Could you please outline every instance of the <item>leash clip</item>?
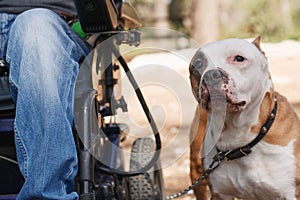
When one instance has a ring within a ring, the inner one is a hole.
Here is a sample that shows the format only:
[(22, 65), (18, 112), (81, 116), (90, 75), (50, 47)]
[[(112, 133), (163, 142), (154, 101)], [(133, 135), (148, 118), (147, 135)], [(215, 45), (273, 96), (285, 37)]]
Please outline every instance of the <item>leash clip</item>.
[(221, 152), (221, 151), (217, 153), (213, 158), (213, 160), (209, 166), (208, 170), (211, 171), (215, 170), (221, 163), (225, 158), (227, 154), (228, 153), (229, 153), (229, 151), (227, 152)]

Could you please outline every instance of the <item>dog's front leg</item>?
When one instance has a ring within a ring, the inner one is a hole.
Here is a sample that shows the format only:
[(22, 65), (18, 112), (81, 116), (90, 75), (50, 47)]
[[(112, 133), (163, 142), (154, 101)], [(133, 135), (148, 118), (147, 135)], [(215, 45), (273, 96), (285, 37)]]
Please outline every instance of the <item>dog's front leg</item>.
[[(192, 125), (191, 133), (190, 158), (190, 173), (191, 181), (193, 182), (203, 175), (204, 169), (204, 167), (202, 163), (202, 159), (200, 154), (201, 148), (203, 143), (206, 130), (207, 116), (207, 114), (199, 107), (198, 106)], [(208, 183), (206, 179), (205, 178), (194, 190), (194, 192), (197, 198), (197, 200), (204, 200), (208, 199), (207, 194), (207, 189)]]

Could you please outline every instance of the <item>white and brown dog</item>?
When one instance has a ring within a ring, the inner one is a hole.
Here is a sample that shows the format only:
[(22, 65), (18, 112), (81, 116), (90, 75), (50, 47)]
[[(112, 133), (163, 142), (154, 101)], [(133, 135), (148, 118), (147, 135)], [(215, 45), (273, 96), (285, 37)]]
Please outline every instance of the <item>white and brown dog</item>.
[[(212, 199), (231, 199), (236, 198), (256, 200), (277, 199), (300, 200), (300, 123), (297, 115), (285, 97), (276, 92), (269, 72), (267, 59), (260, 47), (260, 35), (251, 43), (241, 39), (228, 39), (209, 43), (195, 53), (189, 68), (191, 84), (194, 95), (199, 104), (192, 126), (192, 141), (190, 149), (190, 174), (192, 182), (203, 175), (204, 171), (208, 169), (210, 165), (217, 168), (210, 173), (207, 179), (194, 189), (197, 199), (207, 199), (207, 186), (209, 186)], [(203, 154), (200, 158), (201, 148)]]

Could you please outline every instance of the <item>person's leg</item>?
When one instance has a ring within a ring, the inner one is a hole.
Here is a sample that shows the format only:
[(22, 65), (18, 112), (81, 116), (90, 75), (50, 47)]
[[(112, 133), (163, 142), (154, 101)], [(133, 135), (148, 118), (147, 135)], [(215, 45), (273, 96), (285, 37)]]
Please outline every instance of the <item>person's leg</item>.
[(15, 14), (1, 13), (0, 14), (0, 59), (3, 61), (5, 61), (5, 55), (7, 43), (7, 39), (10, 26), (14, 20), (16, 16)]
[(12, 91), (13, 95), (16, 100), (15, 139), (19, 165), (22, 173), (25, 178), (25, 182), (17, 199), (78, 199), (78, 195), (74, 191), (74, 179), (76, 175), (78, 163), (76, 153), (76, 149), (72, 134), (74, 90), (75, 82), (79, 68), (78, 60), (87, 54), (87, 47), (77, 42), (75, 34), (63, 20), (53, 12), (45, 9), (35, 9), (25, 12), (19, 15), (11, 26), (8, 39), (7, 54), (7, 60), (10, 64), (10, 80), (13, 86)]

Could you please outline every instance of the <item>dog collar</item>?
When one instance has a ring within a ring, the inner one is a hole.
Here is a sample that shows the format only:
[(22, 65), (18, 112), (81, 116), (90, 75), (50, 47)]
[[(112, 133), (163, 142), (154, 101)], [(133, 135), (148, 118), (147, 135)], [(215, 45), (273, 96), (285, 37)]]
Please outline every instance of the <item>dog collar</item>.
[(275, 119), (277, 111), (277, 99), (275, 96), (274, 103), (274, 107), (270, 114), (268, 118), (261, 128), (259, 133), (251, 142), (244, 146), (231, 150), (222, 151), (217, 148), (219, 147), (216, 147), (218, 154), (214, 157), (217, 157), (222, 160), (225, 158), (229, 159), (227, 160), (232, 160), (243, 157), (251, 153), (252, 152), (252, 148), (259, 142), (262, 140), (267, 133), (271, 127)]

